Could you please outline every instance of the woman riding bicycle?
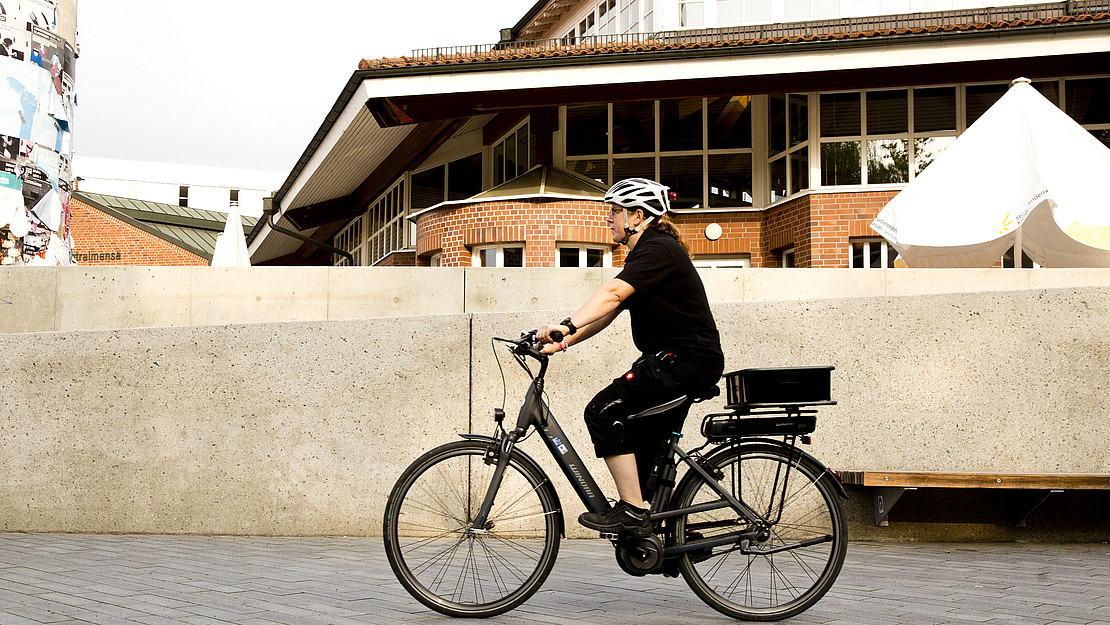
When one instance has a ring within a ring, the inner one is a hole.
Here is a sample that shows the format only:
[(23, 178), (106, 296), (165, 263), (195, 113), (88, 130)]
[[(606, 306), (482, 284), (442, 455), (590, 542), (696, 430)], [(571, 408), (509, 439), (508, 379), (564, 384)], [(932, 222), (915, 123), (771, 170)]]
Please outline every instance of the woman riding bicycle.
[[(630, 249), (621, 273), (597, 289), (580, 309), (560, 323), (540, 327), (537, 336), (547, 354), (557, 353), (602, 331), (624, 310), (630, 311), (633, 341), (641, 354), (628, 371), (599, 392), (585, 408), (585, 419), (598, 458), (603, 458), (614, 479), (620, 500), (608, 513), (583, 513), (578, 519), (583, 526), (603, 532), (650, 529), (645, 498), (641, 488), (641, 475), (649, 472), (658, 444), (672, 432), (680, 430), (689, 408), (688, 401), (650, 416), (628, 417), (702, 391), (718, 382), (723, 370), (723, 354), (718, 333), (701, 280), (692, 263), (682, 237), (666, 216), (669, 209), (668, 187), (646, 179), (634, 178), (620, 181), (610, 188), (603, 199), (611, 209), (607, 221), (615, 242)], [(555, 342), (552, 332), (562, 332), (563, 340)]]

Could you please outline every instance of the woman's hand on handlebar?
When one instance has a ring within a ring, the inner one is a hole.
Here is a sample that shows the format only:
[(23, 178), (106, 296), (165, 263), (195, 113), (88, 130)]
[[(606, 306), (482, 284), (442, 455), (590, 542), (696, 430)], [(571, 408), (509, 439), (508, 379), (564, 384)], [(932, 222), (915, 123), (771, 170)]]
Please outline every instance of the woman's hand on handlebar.
[(556, 324), (552, 325), (544, 324), (538, 329), (536, 335), (537, 342), (541, 345), (545, 346), (551, 344), (556, 344), (565, 339), (565, 335), (570, 330), (565, 326)]

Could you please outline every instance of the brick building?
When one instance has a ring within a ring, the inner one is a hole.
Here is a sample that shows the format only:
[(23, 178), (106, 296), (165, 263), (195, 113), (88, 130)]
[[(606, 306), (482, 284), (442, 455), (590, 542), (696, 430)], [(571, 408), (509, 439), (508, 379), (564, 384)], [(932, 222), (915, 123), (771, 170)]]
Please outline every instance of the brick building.
[(768, 3), (736, 0), (540, 0), (492, 45), (414, 51), (411, 56), (362, 61), (327, 118), (248, 238), (253, 263), (451, 266), (618, 266), (622, 258), (605, 231), (600, 191), (619, 179), (636, 176), (657, 179), (677, 193), (672, 217), (691, 245), (695, 263), (702, 266), (777, 267), (890, 267), (895, 256), (868, 226), (885, 204), (1022, 76), (1103, 142), (1110, 143), (1110, 0), (1026, 4), (977, 0), (925, 0)]
[[(70, 208), (70, 230), (73, 241), (74, 259), (77, 265), (206, 266), (210, 264), (217, 237), (225, 227), (226, 215), (222, 213), (87, 192), (75, 191), (72, 197)], [(244, 230), (252, 228), (258, 220), (253, 217), (243, 217)]]

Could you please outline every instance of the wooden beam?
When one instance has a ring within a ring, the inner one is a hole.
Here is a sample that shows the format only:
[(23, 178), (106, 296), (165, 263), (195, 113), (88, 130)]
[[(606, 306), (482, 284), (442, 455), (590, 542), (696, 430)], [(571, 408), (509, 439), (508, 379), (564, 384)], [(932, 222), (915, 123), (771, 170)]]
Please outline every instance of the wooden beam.
[(846, 484), (874, 487), (920, 488), (973, 488), (996, 489), (1051, 489), (1074, 490), (1110, 490), (1110, 474), (1026, 474), (943, 472), (890, 472), (868, 471), (842, 471), (838, 473)]

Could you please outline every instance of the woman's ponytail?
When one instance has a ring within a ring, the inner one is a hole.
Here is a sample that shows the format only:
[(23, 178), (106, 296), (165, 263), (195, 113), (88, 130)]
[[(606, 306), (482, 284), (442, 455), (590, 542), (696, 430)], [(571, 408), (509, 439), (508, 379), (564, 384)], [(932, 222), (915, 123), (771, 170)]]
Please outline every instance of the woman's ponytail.
[(657, 218), (648, 226), (658, 231), (675, 239), (687, 254), (690, 255), (690, 250), (688, 244), (674, 224), (666, 214)]

